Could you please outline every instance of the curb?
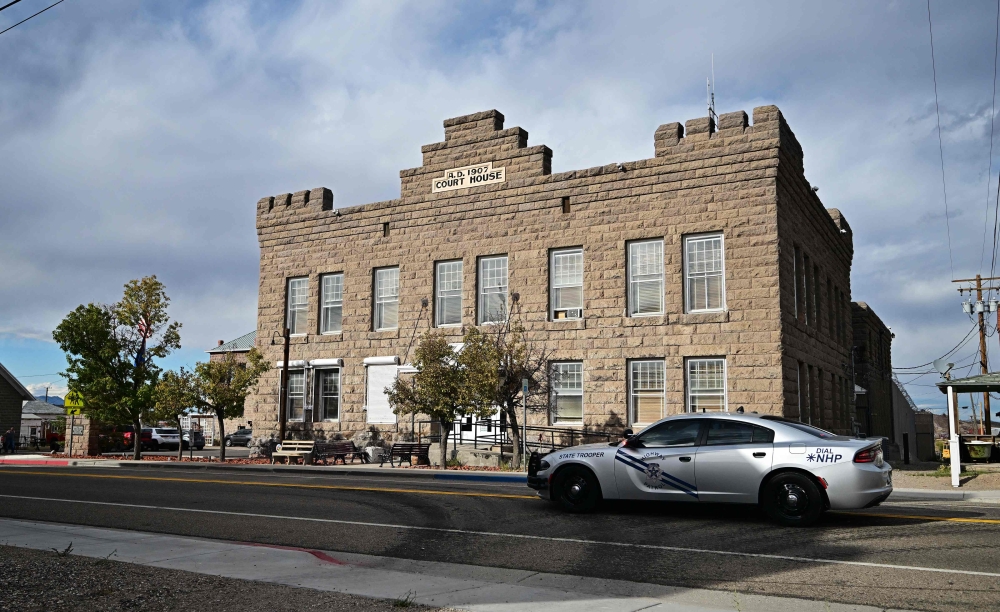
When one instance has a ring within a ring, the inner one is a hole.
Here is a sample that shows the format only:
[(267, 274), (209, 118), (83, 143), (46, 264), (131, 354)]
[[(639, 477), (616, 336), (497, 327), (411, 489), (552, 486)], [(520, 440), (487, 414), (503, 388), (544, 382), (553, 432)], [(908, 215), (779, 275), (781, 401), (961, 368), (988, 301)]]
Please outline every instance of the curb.
[[(264, 465), (225, 465), (195, 462), (159, 462), (100, 460), (58, 460), (37, 460), (30, 463), (26, 461), (21, 465), (54, 465), (74, 467), (122, 467), (144, 469), (233, 472), (253, 472), (299, 474), (419, 478), (436, 480), (494, 482), (526, 484), (527, 478), (526, 473), (463, 472), (453, 471), (442, 473), (438, 470), (429, 469), (379, 468), (368, 468), (304, 466)], [(19, 465), (12, 461), (9, 465)]]
[(949, 490), (901, 489), (894, 489), (887, 501), (957, 501), (980, 500), (1000, 500), (1000, 491), (996, 490), (975, 491)]

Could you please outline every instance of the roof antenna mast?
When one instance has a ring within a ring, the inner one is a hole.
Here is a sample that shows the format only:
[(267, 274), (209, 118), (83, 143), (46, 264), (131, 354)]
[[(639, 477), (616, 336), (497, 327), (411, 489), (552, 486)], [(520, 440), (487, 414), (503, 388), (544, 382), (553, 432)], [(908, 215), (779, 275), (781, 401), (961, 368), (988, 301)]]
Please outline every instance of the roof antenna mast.
[(718, 127), (718, 116), (715, 109), (715, 96), (714, 87), (715, 83), (714, 68), (714, 52), (711, 55), (711, 78), (706, 80), (707, 101), (708, 109), (708, 115), (715, 129)]

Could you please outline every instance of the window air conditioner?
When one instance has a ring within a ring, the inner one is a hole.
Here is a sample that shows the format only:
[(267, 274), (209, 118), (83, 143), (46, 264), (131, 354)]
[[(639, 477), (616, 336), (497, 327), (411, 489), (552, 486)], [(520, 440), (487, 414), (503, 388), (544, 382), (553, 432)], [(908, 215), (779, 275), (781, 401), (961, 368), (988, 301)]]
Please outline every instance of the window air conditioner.
[(582, 308), (573, 308), (571, 309), (561, 309), (555, 311), (555, 319), (582, 319)]

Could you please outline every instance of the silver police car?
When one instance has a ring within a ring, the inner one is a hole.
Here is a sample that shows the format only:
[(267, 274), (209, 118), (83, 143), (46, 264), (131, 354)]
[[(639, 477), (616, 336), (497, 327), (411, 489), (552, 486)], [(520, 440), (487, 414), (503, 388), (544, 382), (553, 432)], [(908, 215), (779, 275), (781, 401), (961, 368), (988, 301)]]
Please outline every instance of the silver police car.
[(892, 492), (891, 467), (884, 460), (880, 440), (843, 437), (800, 422), (764, 415), (724, 413), (696, 413), (667, 417), (620, 442), (583, 445), (560, 450), (541, 456), (533, 452), (528, 469), (528, 486), (570, 512), (583, 512), (593, 509), (601, 499), (648, 500), (758, 504), (770, 518), (787, 526), (811, 525), (827, 509), (855, 509), (876, 506)]

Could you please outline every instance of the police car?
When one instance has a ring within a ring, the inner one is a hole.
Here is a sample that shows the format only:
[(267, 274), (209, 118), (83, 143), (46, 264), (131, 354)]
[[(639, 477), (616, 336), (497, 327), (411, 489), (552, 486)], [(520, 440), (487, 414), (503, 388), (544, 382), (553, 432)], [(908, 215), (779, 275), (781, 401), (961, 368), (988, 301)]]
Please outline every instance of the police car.
[(840, 436), (806, 424), (774, 416), (726, 413), (695, 413), (664, 418), (621, 442), (582, 445), (555, 451), (543, 456), (533, 452), (528, 467), (528, 486), (571, 513), (592, 510), (601, 499), (648, 500), (758, 504), (770, 518), (784, 525), (803, 526), (814, 523), (826, 509), (862, 509), (882, 503), (892, 492), (891, 467), (884, 461), (881, 441)]

